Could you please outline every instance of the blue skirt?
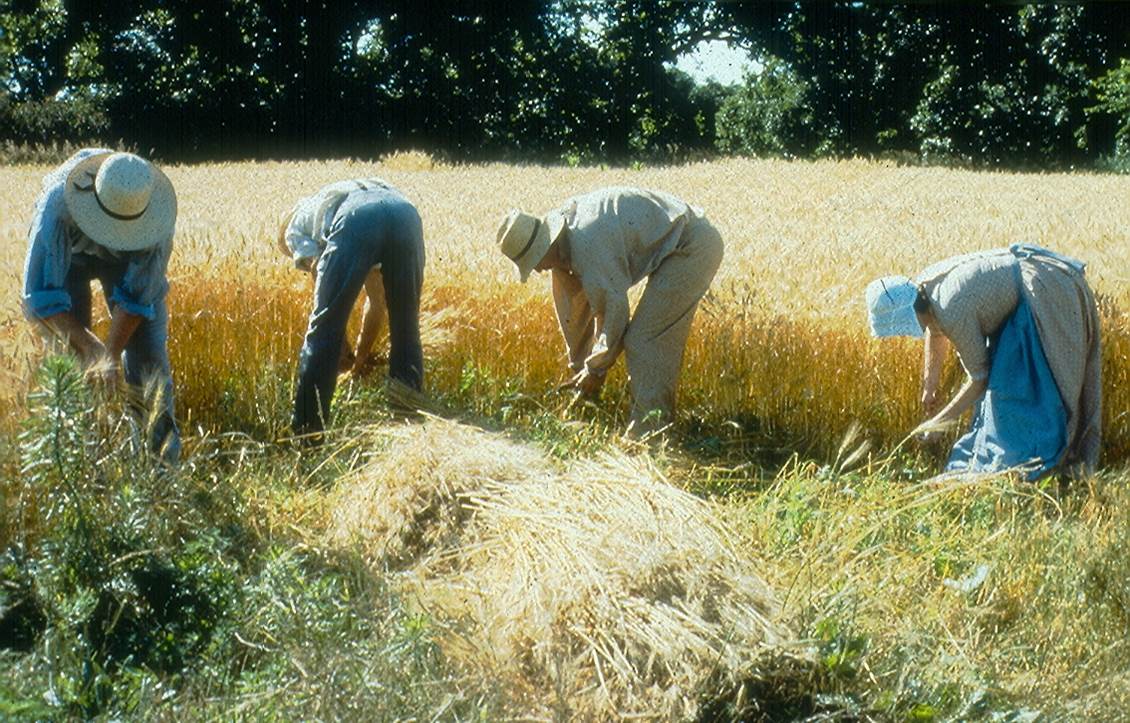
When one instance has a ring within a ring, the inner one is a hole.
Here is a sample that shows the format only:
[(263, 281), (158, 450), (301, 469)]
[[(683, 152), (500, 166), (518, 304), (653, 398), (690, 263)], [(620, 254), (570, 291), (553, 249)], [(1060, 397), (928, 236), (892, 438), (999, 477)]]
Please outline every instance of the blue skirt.
[(991, 364), (987, 391), (976, 407), (971, 429), (956, 442), (945, 470), (955, 472), (996, 472), (1019, 467), (1028, 480), (1035, 480), (1054, 470), (1066, 450), (1067, 413), (1044, 352), (1032, 314), (1022, 294), (1018, 307), (989, 344)]

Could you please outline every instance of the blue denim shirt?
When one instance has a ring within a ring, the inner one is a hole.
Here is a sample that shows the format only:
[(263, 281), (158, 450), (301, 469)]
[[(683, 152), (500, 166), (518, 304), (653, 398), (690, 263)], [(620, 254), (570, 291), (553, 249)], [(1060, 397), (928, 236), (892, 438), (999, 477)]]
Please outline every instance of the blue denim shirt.
[(41, 193), (37, 200), (29, 231), (29, 247), (25, 265), (23, 303), (28, 318), (44, 318), (71, 310), (72, 303), (65, 284), (73, 253), (89, 254), (109, 264), (126, 263), (127, 268), (119, 283), (110, 291), (110, 302), (128, 312), (153, 321), (155, 314), (155, 305), (164, 298), (168, 290), (167, 268), (172, 248), (172, 235), (150, 248), (134, 252), (116, 252), (95, 243), (85, 235), (71, 219), (64, 202), (64, 185), (70, 171), (82, 160), (94, 154), (109, 152), (105, 149), (90, 148), (81, 150), (45, 177)]
[(296, 266), (301, 268), (310, 260), (316, 261), (324, 249), (334, 223), (336, 212), (350, 193), (380, 188), (394, 190), (391, 185), (382, 179), (373, 177), (335, 182), (322, 187), (317, 193), (299, 200), (293, 210), (285, 232), (285, 240)]

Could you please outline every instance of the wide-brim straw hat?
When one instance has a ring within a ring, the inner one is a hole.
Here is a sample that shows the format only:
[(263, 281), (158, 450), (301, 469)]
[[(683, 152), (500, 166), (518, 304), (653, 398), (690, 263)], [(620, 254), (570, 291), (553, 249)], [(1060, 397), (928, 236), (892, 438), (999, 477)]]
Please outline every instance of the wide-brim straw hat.
[(870, 282), (866, 290), (866, 300), (872, 334), (877, 337), (907, 336), (916, 337), (923, 337), (923, 330), (914, 307), (918, 292), (917, 286), (905, 276), (887, 276)]
[(534, 268), (545, 256), (553, 242), (559, 237), (565, 226), (565, 218), (560, 212), (554, 211), (548, 214), (544, 220), (516, 209), (509, 212), (500, 225), (497, 236), (499, 250), (517, 266), (521, 282), (525, 282)]
[(156, 166), (134, 154), (108, 152), (90, 156), (77, 164), (69, 174), (64, 189), (64, 202), (74, 222), (83, 233), (96, 243), (111, 250), (127, 252), (147, 249), (172, 236), (177, 212), (176, 196), (171, 182)]

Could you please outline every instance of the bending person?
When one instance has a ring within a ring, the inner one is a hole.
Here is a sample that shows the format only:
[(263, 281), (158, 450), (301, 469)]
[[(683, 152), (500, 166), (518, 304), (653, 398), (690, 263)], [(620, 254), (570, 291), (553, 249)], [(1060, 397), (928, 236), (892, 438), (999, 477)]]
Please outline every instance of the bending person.
[[(367, 367), (373, 343), (380, 331), (387, 311), (390, 344), (389, 377), (420, 391), (423, 383), (423, 359), (419, 327), (419, 308), (425, 258), (422, 223), (415, 207), (395, 189), (380, 179), (362, 179), (332, 183), (313, 195), (299, 201), (280, 228), (280, 246), (294, 261), (296, 267), (315, 275), (314, 302), (300, 356), (292, 428), (297, 435), (322, 432), (330, 418), (330, 409), (338, 371), (351, 368), (358, 374)], [(347, 323), (354, 303), (362, 288), (366, 289), (366, 308), (355, 355), (345, 338)]]
[[(696, 307), (710, 285), (724, 256), (721, 236), (699, 210), (666, 193), (627, 187), (610, 187), (572, 198), (542, 219), (514, 210), (504, 219), (498, 233), (498, 248), (517, 266), (520, 278), (524, 283), (532, 270), (552, 271), (553, 293), (558, 320), (566, 343), (572, 385), (585, 396), (598, 396), (608, 371), (623, 350), (626, 355), (632, 403), (629, 432), (639, 435), (668, 425), (675, 411), (676, 389), (687, 339)], [(627, 290), (646, 277), (647, 285), (631, 319)]]
[[(103, 380), (112, 388), (123, 370), (126, 383), (149, 405), (159, 405), (161, 410), (150, 418), (149, 441), (151, 449), (171, 463), (178, 460), (181, 442), (174, 416), (173, 388), (168, 354), (167, 267), (171, 253), (177, 206), (173, 186), (159, 169), (136, 155), (94, 148), (81, 150), (45, 177), (33, 214), (24, 277), (23, 306), (29, 318), (66, 342), (88, 368), (98, 370)], [(110, 327), (105, 343), (92, 332), (92, 303), (91, 282), (98, 281), (110, 312)]]
[[(951, 424), (976, 403), (971, 430), (955, 443), (946, 471), (990, 472), (1019, 467), (1033, 480), (1061, 468), (1092, 472), (1098, 460), (1101, 440), (1101, 358), (1099, 317), (1094, 297), (1085, 279), (1083, 263), (1035, 246), (1015, 245), (1010, 248), (952, 258), (928, 268), (914, 281), (896, 276), (875, 280), (865, 292), (874, 336), (925, 336), (922, 405), (930, 418), (920, 427), (928, 432)], [(968, 377), (953, 399), (941, 406), (937, 393), (943, 357), (951, 343)]]

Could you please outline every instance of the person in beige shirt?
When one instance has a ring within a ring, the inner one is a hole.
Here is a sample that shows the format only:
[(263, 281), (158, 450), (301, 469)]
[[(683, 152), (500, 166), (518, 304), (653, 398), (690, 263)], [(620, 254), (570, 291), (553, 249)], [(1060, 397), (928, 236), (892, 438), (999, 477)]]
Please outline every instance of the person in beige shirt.
[[(552, 287), (557, 316), (566, 345), (572, 386), (585, 396), (598, 396), (608, 371), (623, 350), (626, 356), (632, 402), (629, 434), (646, 434), (668, 425), (674, 413), (677, 382), (694, 312), (719, 268), (723, 255), (722, 237), (699, 210), (669, 194), (632, 187), (609, 187), (573, 197), (541, 219), (515, 209), (502, 220), (497, 239), (500, 250), (516, 265), (523, 283), (532, 271), (552, 271)], [(628, 300), (628, 289), (645, 278), (649, 279), (633, 315)]]
[[(874, 336), (925, 336), (922, 405), (931, 418), (920, 427), (925, 431), (947, 426), (976, 404), (971, 431), (958, 440), (946, 468), (950, 471), (993, 471), (1021, 467), (1032, 480), (1060, 468), (1092, 472), (1099, 458), (1101, 439), (1101, 346), (1098, 309), (1080, 262), (1032, 245), (1017, 246), (955, 257), (927, 268), (912, 281), (903, 277), (887, 277), (872, 282), (866, 294)], [(954, 349), (968, 379), (951, 401), (943, 405), (938, 395), (941, 366), (948, 346)]]

